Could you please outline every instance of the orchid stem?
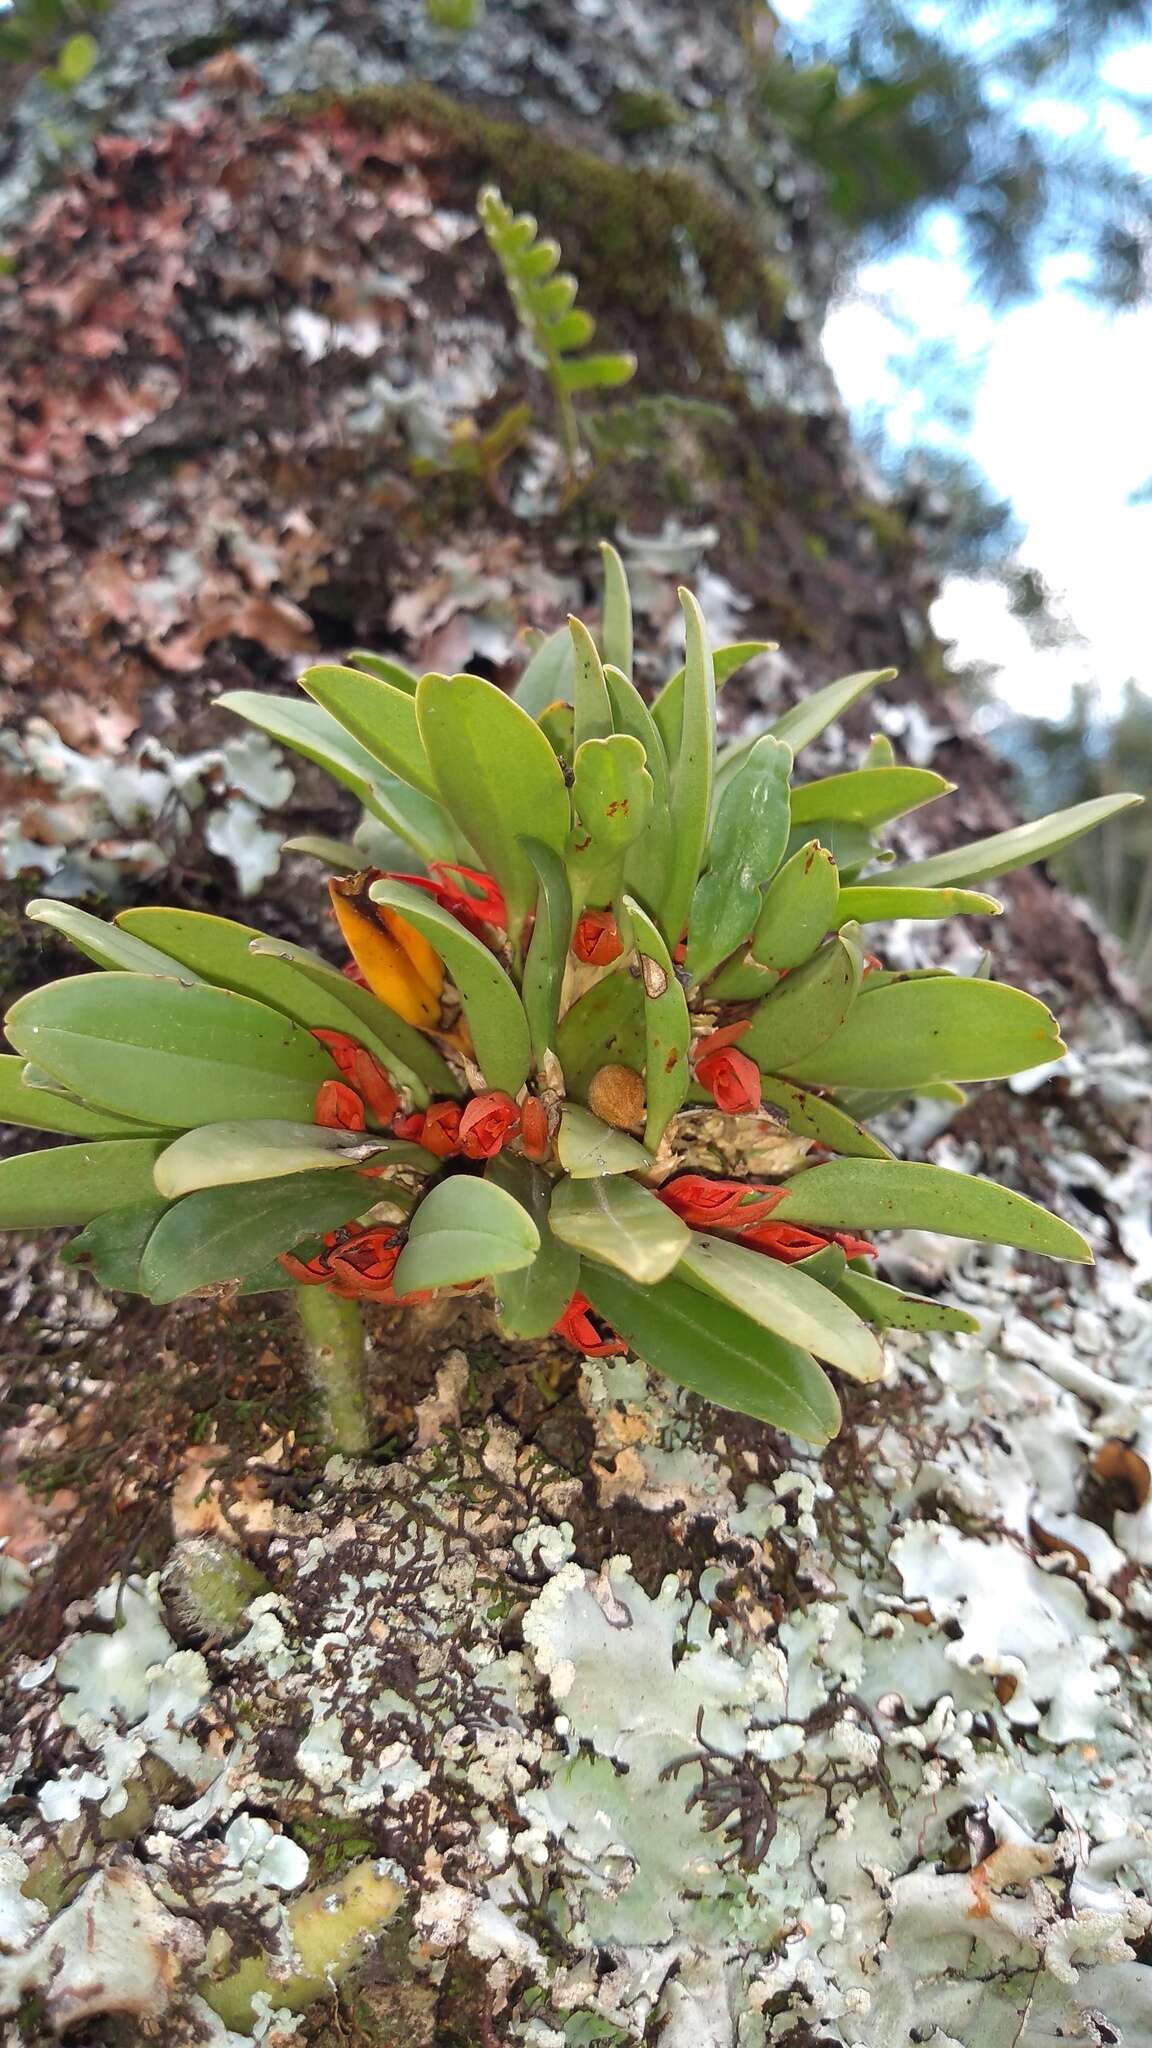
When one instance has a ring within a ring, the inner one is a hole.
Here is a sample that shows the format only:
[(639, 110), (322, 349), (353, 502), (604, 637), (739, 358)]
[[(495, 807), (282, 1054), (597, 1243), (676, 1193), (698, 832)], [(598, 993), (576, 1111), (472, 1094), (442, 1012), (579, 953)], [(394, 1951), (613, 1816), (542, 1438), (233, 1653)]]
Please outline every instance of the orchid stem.
[(306, 1287), (295, 1290), (295, 1304), (303, 1333), (308, 1370), (319, 1401), (325, 1440), (335, 1450), (348, 1455), (362, 1455), (372, 1448), (372, 1432), (364, 1378), (365, 1337), (360, 1307), (353, 1301), (342, 1301), (321, 1287)]

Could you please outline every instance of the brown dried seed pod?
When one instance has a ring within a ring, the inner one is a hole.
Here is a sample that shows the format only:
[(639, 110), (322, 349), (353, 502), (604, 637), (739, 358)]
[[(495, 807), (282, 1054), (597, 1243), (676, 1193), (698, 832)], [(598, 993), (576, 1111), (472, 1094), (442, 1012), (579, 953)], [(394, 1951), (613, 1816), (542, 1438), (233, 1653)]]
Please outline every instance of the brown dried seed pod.
[(590, 1082), (587, 1097), (589, 1109), (605, 1123), (622, 1130), (628, 1129), (642, 1119), (645, 1111), (645, 1090), (642, 1078), (627, 1066), (611, 1062), (599, 1069)]

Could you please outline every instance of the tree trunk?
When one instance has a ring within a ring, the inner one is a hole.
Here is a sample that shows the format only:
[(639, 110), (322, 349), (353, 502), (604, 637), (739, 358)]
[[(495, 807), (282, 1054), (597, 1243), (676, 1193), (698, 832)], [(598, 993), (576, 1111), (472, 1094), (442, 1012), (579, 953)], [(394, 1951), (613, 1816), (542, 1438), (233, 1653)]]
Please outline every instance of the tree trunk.
[[(381, 1309), (372, 1328), (377, 1460), (324, 1462), (278, 1297), (162, 1310), (102, 1299), (42, 1243), (12, 1258), (8, 1564), (10, 1827), (0, 2011), (20, 2011), (20, 2041), (236, 2043), (253, 2010), (267, 2042), (463, 2044), (661, 2041), (661, 2048), (1040, 2044), (1152, 2039), (1143, 1663), (1150, 1603), (1146, 1150), (1149, 1063), (1090, 922), (1041, 872), (1007, 879), (994, 968), (1054, 1004), (1074, 1051), (1057, 1075), (905, 1117), (896, 1141), (1051, 1202), (1093, 1237), (1094, 1273), (906, 1234), (884, 1246), (886, 1270), (977, 1311), (982, 1339), (891, 1338), (884, 1385), (849, 1391), (845, 1429), (821, 1459), (621, 1363), (498, 1342), (479, 1307), (442, 1324)], [(224, 7), (135, 0), (102, 18), (99, 62), (64, 112), (71, 168), (46, 184), (45, 87), (24, 86), (0, 161), (8, 203), (6, 641), (0, 655), (10, 927), (3, 944), (11, 994), (58, 967), (14, 920), (60, 852), (78, 884), (225, 910), (294, 936), (322, 937), (316, 863), (292, 853), (247, 910), (236, 892), (270, 865), (262, 833), (346, 832), (353, 816), (321, 776), (230, 751), (223, 687), (286, 688), (304, 657), (363, 644), (424, 667), (515, 677), (521, 628), (597, 604), (597, 539), (614, 537), (633, 571), (644, 682), (676, 664), (676, 581), (696, 587), (717, 637), (782, 644), (724, 692), (732, 727), (847, 671), (897, 664), (901, 678), (822, 746), (831, 769), (877, 725), (963, 792), (904, 828), (912, 852), (1009, 822), (1001, 776), (949, 689), (915, 541), (869, 488), (815, 341), (838, 252), (811, 175), (757, 114), (752, 7), (522, 0), (461, 37), (428, 25), (422, 4)], [(571, 488), (544, 383), (528, 361), (474, 208), (486, 180), (558, 238), (605, 348), (636, 352), (635, 383), (582, 410), (590, 453)], [(972, 965), (966, 941), (918, 927), (907, 960)], [(531, 426), (499, 464), (484, 434), (520, 403)], [(197, 752), (209, 791), (199, 811), (180, 764)]]

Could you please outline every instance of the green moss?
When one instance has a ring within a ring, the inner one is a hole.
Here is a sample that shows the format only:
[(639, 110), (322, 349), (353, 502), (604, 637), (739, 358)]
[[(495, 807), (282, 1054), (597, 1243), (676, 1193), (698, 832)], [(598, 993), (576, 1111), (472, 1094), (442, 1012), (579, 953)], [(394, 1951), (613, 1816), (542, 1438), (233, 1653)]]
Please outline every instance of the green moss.
[(609, 122), (614, 132), (623, 138), (664, 131), (681, 123), (684, 117), (683, 112), (669, 96), (660, 92), (622, 91), (614, 95), (608, 110)]

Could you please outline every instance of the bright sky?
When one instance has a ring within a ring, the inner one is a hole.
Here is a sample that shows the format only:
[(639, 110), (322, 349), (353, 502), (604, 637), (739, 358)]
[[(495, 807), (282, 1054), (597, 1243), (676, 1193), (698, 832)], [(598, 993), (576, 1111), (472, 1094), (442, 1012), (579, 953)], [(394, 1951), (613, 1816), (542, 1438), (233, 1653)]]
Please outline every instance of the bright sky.
[[(1129, 678), (1152, 688), (1149, 579), (1152, 574), (1152, 504), (1128, 502), (1152, 475), (1152, 306), (1114, 315), (1078, 296), (1068, 259), (1052, 259), (1041, 273), (1039, 298), (997, 316), (977, 297), (960, 256), (954, 222), (942, 214), (926, 222), (913, 248), (865, 267), (825, 325), (826, 351), (849, 409), (860, 417), (879, 406), (892, 443), (935, 441), (967, 452), (987, 477), (996, 497), (1008, 500), (1025, 532), (1018, 558), (1040, 572), (1085, 643), (1039, 652), (1010, 611), (1005, 591), (990, 581), (956, 577), (947, 582), (932, 616), (940, 635), (954, 643), (956, 661), (998, 666), (1000, 693), (1019, 711), (1059, 716), (1078, 680), (1096, 684), (1104, 709), (1114, 708)], [(1028, 123), (1066, 133), (1093, 119), (1116, 155), (1152, 178), (1152, 135), (1131, 108), (1109, 98), (1107, 88), (1152, 97), (1152, 43), (1139, 43), (1100, 64), (1101, 97), (1090, 110), (1055, 99), (1034, 101), (1025, 112)], [(976, 372), (971, 424), (957, 433), (920, 406), (896, 363), (913, 342), (947, 342)], [(832, 12), (828, 0), (774, 0), (779, 14), (810, 27)], [(943, 9), (921, 9), (925, 25)]]

